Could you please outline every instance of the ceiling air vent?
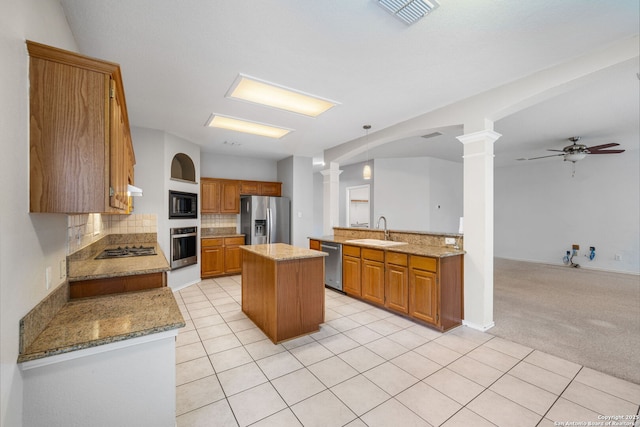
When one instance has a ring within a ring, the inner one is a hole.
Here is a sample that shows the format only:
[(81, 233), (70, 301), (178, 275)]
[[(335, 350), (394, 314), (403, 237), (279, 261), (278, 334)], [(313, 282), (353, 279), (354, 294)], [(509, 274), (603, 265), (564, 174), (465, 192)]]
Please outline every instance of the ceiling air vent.
[(425, 134), (427, 135), (423, 135), (420, 137), (427, 139), (442, 135), (442, 133), (438, 132), (432, 132), (434, 133)]
[(434, 0), (377, 0), (379, 5), (408, 25), (410, 25), (421, 19), (439, 6), (438, 2)]

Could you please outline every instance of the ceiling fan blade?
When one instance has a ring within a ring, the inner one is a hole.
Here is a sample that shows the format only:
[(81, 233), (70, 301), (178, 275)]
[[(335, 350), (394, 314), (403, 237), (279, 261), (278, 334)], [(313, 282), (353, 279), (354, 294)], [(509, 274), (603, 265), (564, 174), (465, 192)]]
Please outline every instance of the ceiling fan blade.
[(615, 154), (625, 152), (625, 150), (623, 149), (621, 150), (602, 150), (592, 151), (590, 150), (588, 154)]
[(564, 152), (564, 150), (554, 149), (547, 149), (546, 151), (560, 152)]
[(533, 160), (545, 158), (551, 157), (562, 156), (565, 154), (552, 154), (554, 155), (543, 156), (531, 158), (520, 158), (516, 160)]
[(598, 146), (587, 147), (587, 150), (591, 151), (592, 150), (596, 150), (596, 151), (601, 149), (613, 147), (620, 145), (617, 143), (606, 143), (608, 144), (596, 145)]

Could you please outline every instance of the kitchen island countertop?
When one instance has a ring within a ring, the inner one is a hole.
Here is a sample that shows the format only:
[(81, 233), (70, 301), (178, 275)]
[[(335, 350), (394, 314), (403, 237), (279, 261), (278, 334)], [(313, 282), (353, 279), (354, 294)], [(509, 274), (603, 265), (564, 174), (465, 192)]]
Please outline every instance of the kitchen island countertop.
[(241, 246), (241, 249), (252, 252), (257, 255), (271, 259), (275, 261), (280, 261), (327, 256), (327, 254), (323, 252), (304, 248), (297, 247), (281, 243), (271, 244), (249, 245)]

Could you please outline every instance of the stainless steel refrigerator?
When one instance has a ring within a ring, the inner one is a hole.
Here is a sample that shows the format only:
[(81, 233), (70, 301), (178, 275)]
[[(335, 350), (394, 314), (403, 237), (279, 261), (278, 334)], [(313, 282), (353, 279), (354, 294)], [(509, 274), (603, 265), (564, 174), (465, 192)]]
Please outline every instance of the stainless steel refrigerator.
[(255, 196), (242, 196), (240, 209), (241, 217), (241, 233), (245, 235), (245, 244), (290, 243), (290, 200), (285, 197)]

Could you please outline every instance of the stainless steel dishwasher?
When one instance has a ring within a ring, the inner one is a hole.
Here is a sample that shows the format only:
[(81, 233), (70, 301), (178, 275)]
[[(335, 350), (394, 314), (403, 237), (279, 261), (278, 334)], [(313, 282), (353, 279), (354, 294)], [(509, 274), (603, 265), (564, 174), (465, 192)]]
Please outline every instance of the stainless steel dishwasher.
[(321, 250), (329, 255), (325, 259), (325, 286), (341, 291), (343, 291), (342, 280), (342, 245), (338, 243), (326, 242), (321, 242)]

